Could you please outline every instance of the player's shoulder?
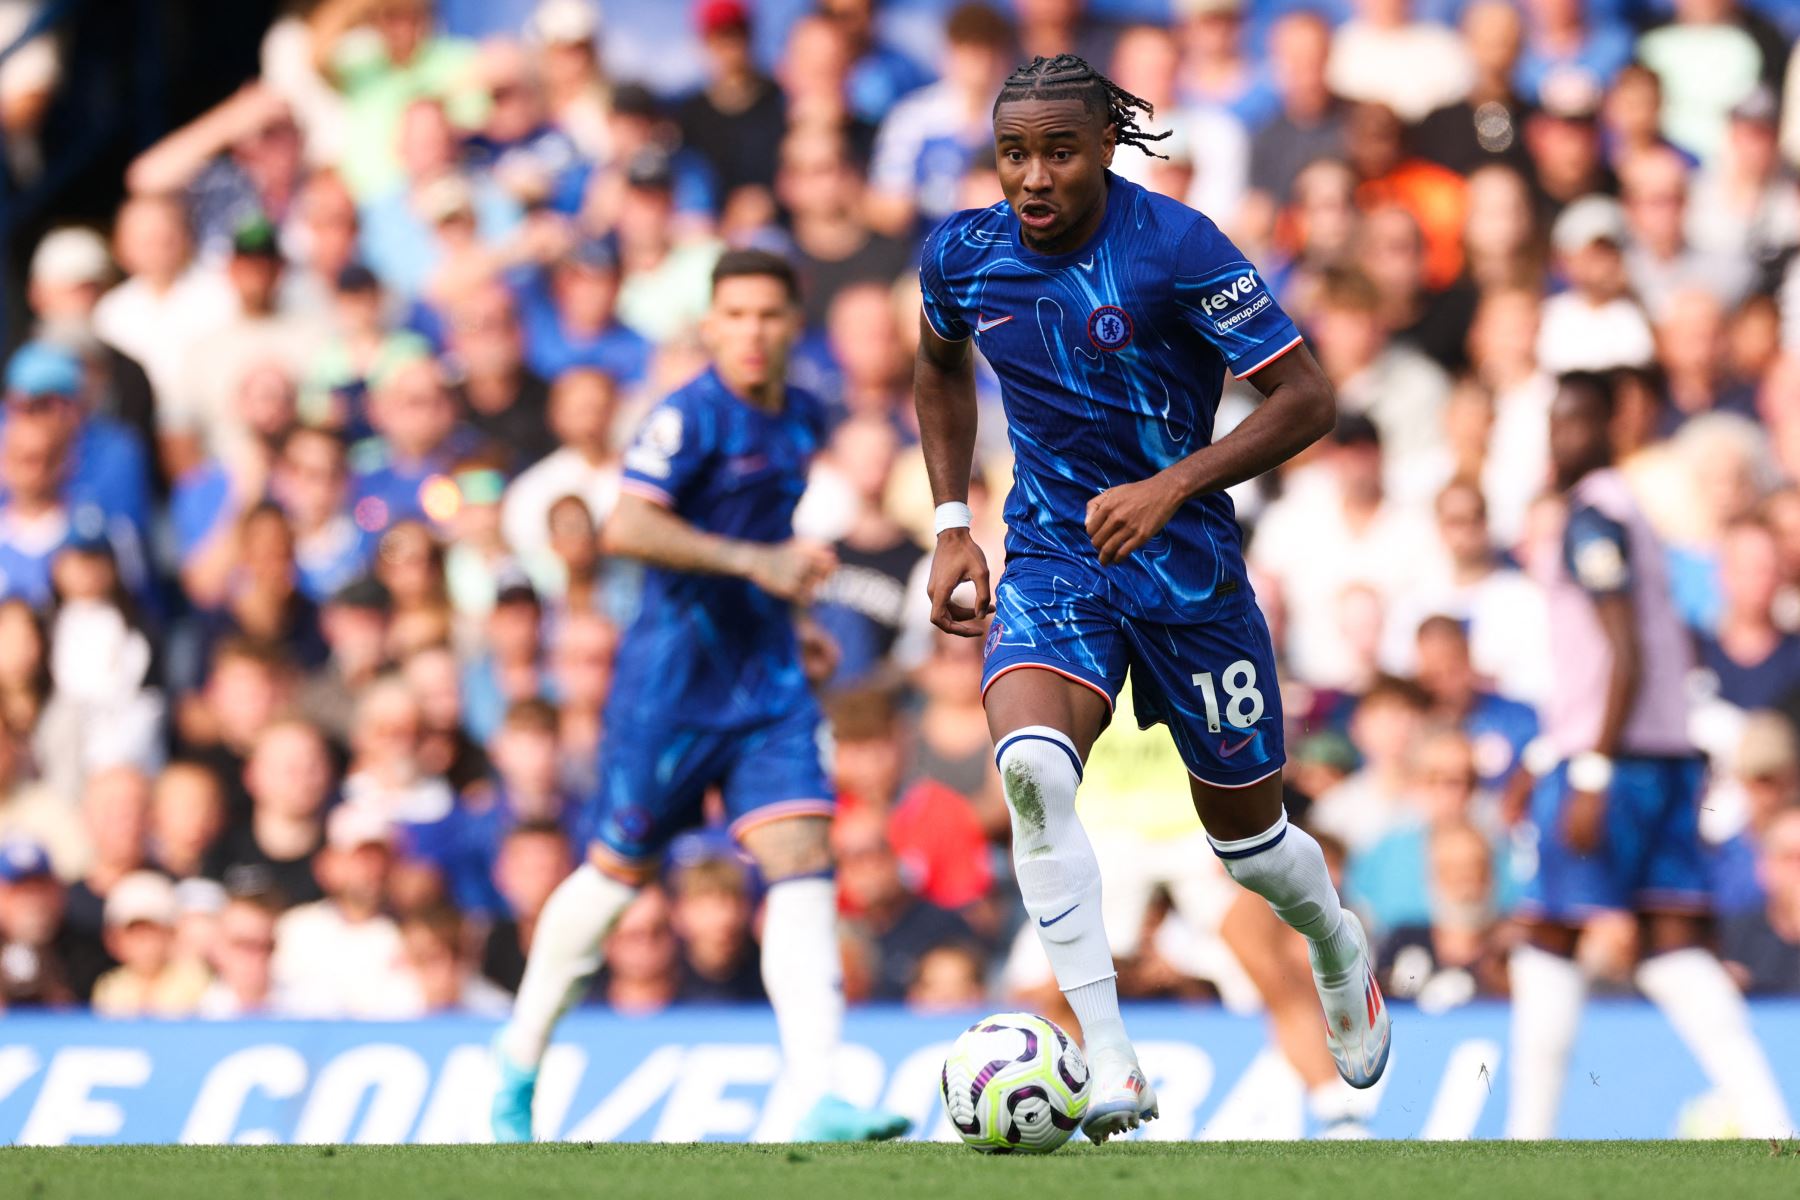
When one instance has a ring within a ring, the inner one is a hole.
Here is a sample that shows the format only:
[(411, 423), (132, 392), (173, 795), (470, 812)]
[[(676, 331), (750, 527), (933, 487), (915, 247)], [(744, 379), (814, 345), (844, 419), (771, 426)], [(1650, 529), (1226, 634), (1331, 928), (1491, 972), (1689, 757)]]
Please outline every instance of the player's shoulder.
[(986, 207), (961, 210), (946, 217), (927, 234), (921, 249), (921, 265), (941, 270), (986, 257), (996, 245), (1010, 249), (1012, 230), (1011, 224), (1016, 218), (1004, 200)]

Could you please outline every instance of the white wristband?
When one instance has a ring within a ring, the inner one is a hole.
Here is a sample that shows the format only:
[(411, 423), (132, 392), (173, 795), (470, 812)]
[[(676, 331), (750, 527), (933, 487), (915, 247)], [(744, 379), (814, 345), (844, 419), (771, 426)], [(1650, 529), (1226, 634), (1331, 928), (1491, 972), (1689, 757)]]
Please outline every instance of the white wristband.
[(947, 530), (959, 528), (969, 528), (972, 523), (972, 514), (968, 503), (952, 501), (936, 505), (934, 520), (934, 536), (940, 535)]
[(1576, 755), (1570, 760), (1567, 775), (1569, 785), (1577, 791), (1589, 793), (1604, 793), (1610, 786), (1614, 772), (1614, 765), (1611, 759), (1595, 751), (1588, 751)]
[(1550, 774), (1560, 762), (1560, 756), (1555, 746), (1548, 737), (1540, 735), (1527, 744), (1520, 755), (1520, 765), (1533, 777), (1542, 778)]

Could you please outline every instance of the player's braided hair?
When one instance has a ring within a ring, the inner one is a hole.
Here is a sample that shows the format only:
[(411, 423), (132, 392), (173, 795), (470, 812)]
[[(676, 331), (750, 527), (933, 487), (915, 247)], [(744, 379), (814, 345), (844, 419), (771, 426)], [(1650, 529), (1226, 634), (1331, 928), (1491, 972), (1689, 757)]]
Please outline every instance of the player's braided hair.
[(1091, 112), (1104, 116), (1106, 122), (1116, 127), (1116, 139), (1119, 144), (1134, 146), (1147, 155), (1166, 158), (1152, 149), (1149, 143), (1169, 138), (1172, 131), (1148, 132), (1137, 125), (1137, 113), (1152, 119), (1155, 107), (1149, 102), (1125, 91), (1081, 58), (1071, 54), (1060, 54), (1053, 57), (1039, 56), (1015, 70), (1005, 81), (995, 102), (995, 109), (1005, 102), (1029, 99), (1081, 99)]

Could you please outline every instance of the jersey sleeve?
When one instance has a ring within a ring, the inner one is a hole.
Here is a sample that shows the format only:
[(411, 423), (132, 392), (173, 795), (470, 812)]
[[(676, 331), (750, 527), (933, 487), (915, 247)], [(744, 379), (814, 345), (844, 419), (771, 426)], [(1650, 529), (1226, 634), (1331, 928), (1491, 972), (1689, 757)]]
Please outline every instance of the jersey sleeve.
[(923, 310), (934, 331), (944, 340), (953, 342), (967, 340), (972, 332), (953, 299), (945, 279), (943, 257), (951, 228), (959, 220), (954, 215), (934, 229), (924, 242), (921, 253), (920, 281)]
[(646, 416), (624, 457), (621, 490), (677, 510), (699, 480), (704, 478), (713, 454), (713, 430), (706, 414), (676, 395), (661, 402)]
[(1590, 505), (1571, 512), (1564, 534), (1564, 561), (1569, 574), (1583, 590), (1595, 597), (1617, 596), (1629, 592), (1632, 582), (1628, 537), (1624, 526)]
[(1174, 282), (1176, 302), (1189, 326), (1215, 347), (1238, 379), (1246, 378), (1297, 346), (1302, 340), (1297, 328), (1273, 297), (1261, 272), (1246, 260), (1241, 251), (1208, 220), (1202, 217), (1183, 239), (1177, 251)]

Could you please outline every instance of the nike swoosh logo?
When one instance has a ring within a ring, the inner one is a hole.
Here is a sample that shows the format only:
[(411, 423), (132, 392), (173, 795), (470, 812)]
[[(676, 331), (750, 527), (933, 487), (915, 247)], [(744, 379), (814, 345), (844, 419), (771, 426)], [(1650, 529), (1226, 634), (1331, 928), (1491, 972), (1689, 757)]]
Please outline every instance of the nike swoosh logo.
[(986, 332), (1013, 319), (1012, 314), (991, 319), (978, 317), (977, 332)]
[(1254, 739), (1255, 733), (1246, 736), (1234, 745), (1228, 746), (1222, 737), (1219, 746), (1219, 753), (1221, 757), (1230, 757), (1242, 749)]
[(1052, 918), (1039, 918), (1038, 923), (1041, 927), (1048, 927), (1054, 925), (1074, 911), (1079, 906), (1079, 902), (1062, 913)]
[(1091, 257), (1087, 262), (1076, 264), (1079, 266), (1085, 271), (1091, 271), (1094, 265), (1095, 259)]

